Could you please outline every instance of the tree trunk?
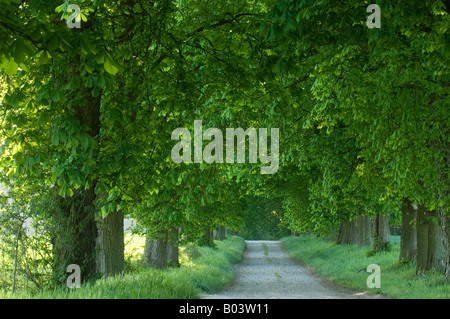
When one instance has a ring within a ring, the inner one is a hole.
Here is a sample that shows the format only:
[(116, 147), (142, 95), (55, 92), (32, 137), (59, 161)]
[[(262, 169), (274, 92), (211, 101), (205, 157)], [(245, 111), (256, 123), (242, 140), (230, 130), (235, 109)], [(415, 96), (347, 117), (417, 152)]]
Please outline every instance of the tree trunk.
[(202, 237), (199, 241), (198, 244), (202, 246), (204, 245), (205, 246), (214, 247), (214, 242), (213, 231), (211, 228), (207, 227), (206, 227), (204, 231), (204, 233)]
[(389, 250), (390, 238), (389, 215), (378, 215), (374, 218), (373, 227), (373, 251), (376, 252), (382, 250)]
[(144, 257), (146, 265), (152, 267), (167, 268), (168, 264), (167, 262), (168, 258), (167, 251), (168, 253), (168, 231), (162, 231), (157, 234), (156, 238), (151, 238), (147, 237), (146, 242), (146, 246), (144, 252)]
[(417, 211), (417, 258), (416, 256), (417, 263), (416, 272), (421, 273), (433, 269), (442, 269), (443, 255), (442, 233), (441, 226), (438, 221), (438, 215), (435, 211), (429, 212), (423, 205), (419, 205)]
[(347, 220), (342, 222), (337, 236), (337, 240), (338, 244), (347, 245), (354, 244), (358, 244), (359, 242), (360, 222), (359, 218), (356, 218), (351, 221)]
[(14, 292), (16, 287), (16, 280), (18, 264), (18, 260), (19, 256), (18, 254), (20, 237), (22, 228), (22, 223), (21, 223), (17, 230), (15, 237), (14, 246), (13, 248), (14, 252), (13, 275), (12, 273), (12, 292)]
[(444, 209), (442, 209), (440, 214), (441, 218), (441, 222), (443, 238), (444, 252), (444, 261), (445, 279), (450, 280), (450, 214), (444, 215)]
[(350, 236), (351, 225), (350, 221), (346, 220), (342, 222), (341, 223), (337, 237), (337, 243), (342, 245), (349, 244), (349, 240)]
[[(73, 264), (80, 265), (82, 280), (90, 279), (96, 272), (95, 250), (97, 235), (97, 230), (95, 218), (95, 206), (94, 202), (96, 198), (95, 192), (96, 180), (92, 180), (90, 175), (85, 178), (90, 181), (90, 188), (86, 189), (82, 187), (74, 191), (74, 196), (64, 198), (56, 194), (57, 207), (54, 212), (54, 223), (55, 227), (53, 237), (54, 260), (53, 271), (53, 278), (58, 283), (65, 283), (67, 275), (66, 270), (68, 265)], [(81, 87), (78, 94), (84, 98), (85, 103), (80, 103), (73, 107), (75, 112), (75, 120), (83, 127), (87, 128), (86, 133), (97, 140), (100, 129), (100, 116), (101, 94), (93, 98), (91, 89), (86, 87)], [(58, 187), (55, 187), (55, 191), (58, 191)]]
[(225, 237), (225, 227), (221, 225), (217, 225), (217, 229), (215, 229), (213, 233), (214, 233), (214, 239), (217, 240), (223, 240)]
[(101, 273), (105, 277), (122, 273), (124, 269), (124, 217), (122, 211), (116, 211), (103, 218), (100, 219), (97, 224), (98, 230), (96, 262), (97, 272)]
[(350, 227), (349, 240), (348, 244), (352, 245), (354, 244), (358, 244), (359, 242), (359, 219), (357, 218), (350, 221)]
[(151, 267), (166, 268), (170, 266), (179, 266), (179, 246), (178, 242), (179, 236), (179, 231), (177, 228), (173, 228), (170, 230), (162, 231), (153, 238), (147, 237), (146, 242), (146, 246), (144, 252), (144, 258), (146, 265)]
[(361, 247), (366, 246), (370, 246), (372, 243), (371, 226), (371, 222), (369, 217), (365, 215), (362, 215), (358, 217), (358, 229), (359, 233), (358, 240), (358, 246)]
[(66, 271), (68, 265), (73, 264), (80, 266), (83, 281), (92, 277), (95, 273), (95, 250), (97, 234), (94, 200), (95, 200), (94, 185), (88, 190), (75, 190), (74, 195), (70, 198), (63, 198), (57, 195), (57, 207), (53, 213), (53, 221), (55, 226), (53, 232), (53, 252), (54, 256), (53, 273), (53, 279), (58, 284), (65, 284), (67, 276)]
[(363, 215), (359, 216), (351, 221), (346, 221), (342, 222), (337, 238), (338, 244), (358, 244), (359, 247), (366, 246), (370, 246), (372, 241), (370, 229), (370, 218)]
[(173, 228), (170, 232), (169, 230), (167, 249), (168, 249), (167, 254), (167, 261), (169, 266), (173, 266), (177, 267), (180, 265), (179, 262), (179, 247), (178, 243), (179, 235), (179, 229), (175, 228)]
[(401, 238), (399, 260), (402, 261), (416, 260), (417, 246), (417, 229), (414, 224), (416, 223), (417, 213), (415, 207), (408, 199), (404, 199), (402, 205), (402, 217), (401, 234)]
[[(443, 260), (444, 274), (446, 279), (450, 281), (450, 212), (445, 213), (448, 206), (444, 205), (440, 207), (439, 214), (441, 225), (443, 248)], [(450, 142), (447, 138), (447, 143), (444, 144), (445, 154), (445, 161), (442, 163), (436, 163), (437, 171), (438, 169), (439, 179), (443, 184), (447, 186), (446, 190), (443, 190), (437, 197), (445, 199), (449, 194), (450, 182), (449, 170), (450, 166)]]

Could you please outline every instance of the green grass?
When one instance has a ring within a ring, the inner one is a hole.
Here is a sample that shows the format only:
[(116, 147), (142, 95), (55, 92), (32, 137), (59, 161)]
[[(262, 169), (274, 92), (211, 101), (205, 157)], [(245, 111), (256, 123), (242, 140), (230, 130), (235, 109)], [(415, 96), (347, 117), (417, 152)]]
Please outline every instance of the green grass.
[(215, 241), (217, 248), (190, 246), (189, 250), (182, 246), (180, 259), (181, 267), (165, 269), (146, 268), (137, 265), (137, 261), (132, 258), (140, 254), (142, 247), (141, 240), (134, 244), (135, 251), (126, 256), (131, 271), (121, 276), (112, 277), (83, 285), (80, 289), (67, 289), (53, 290), (45, 289), (33, 294), (26, 291), (18, 291), (13, 294), (0, 292), (0, 298), (27, 298), (64, 299), (68, 298), (85, 299), (187, 299), (199, 298), (200, 293), (220, 291), (234, 280), (236, 274), (232, 264), (238, 262), (242, 259), (245, 242), (241, 237), (231, 236), (222, 241)]
[(268, 247), (266, 243), (262, 243), (263, 252), (266, 257), (267, 263), (270, 264), (273, 262), (273, 259), (268, 257), (269, 253)]
[(211, 293), (219, 291), (227, 287), (234, 279), (236, 275), (235, 270), (232, 264), (240, 262), (243, 256), (243, 252), (245, 248), (245, 241), (239, 237), (231, 237), (223, 241), (219, 241), (215, 242), (217, 248), (215, 249), (205, 246), (197, 248), (200, 254), (200, 256), (191, 263), (187, 263), (180, 269), (185, 272), (186, 277), (190, 277), (191, 282), (193, 283), (204, 292)]
[(268, 256), (269, 250), (268, 252), (268, 247), (266, 243), (262, 243), (261, 246), (262, 244), (263, 251), (265, 256)]
[[(399, 249), (399, 236), (392, 236), (391, 251), (378, 253), (369, 257), (367, 253), (370, 247), (364, 247), (360, 248), (356, 245), (341, 245), (313, 236), (301, 236), (299, 237), (284, 237), (281, 241), (287, 252), (295, 259), (310, 267), (316, 272), (340, 285), (359, 290), (388, 297), (405, 299), (410, 298), (420, 299), (443, 298), (450, 298), (450, 283), (446, 281), (443, 274), (434, 272), (416, 276), (414, 262), (404, 264), (398, 263)], [(378, 264), (381, 269), (381, 288), (368, 288), (366, 282), (369, 274), (364, 271), (369, 264)]]

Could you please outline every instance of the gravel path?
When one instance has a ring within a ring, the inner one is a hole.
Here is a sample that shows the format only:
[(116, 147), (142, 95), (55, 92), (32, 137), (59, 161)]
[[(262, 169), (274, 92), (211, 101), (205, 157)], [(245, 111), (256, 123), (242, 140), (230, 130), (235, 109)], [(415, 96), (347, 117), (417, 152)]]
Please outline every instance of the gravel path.
[(307, 269), (296, 262), (287, 254), (279, 241), (246, 241), (247, 247), (242, 262), (236, 265), (237, 277), (234, 283), (227, 289), (216, 294), (206, 295), (201, 297), (205, 299), (269, 299), (273, 298), (282, 299), (340, 299), (373, 298), (362, 293), (356, 293), (346, 289), (338, 287), (327, 282), (316, 275), (311, 274)]

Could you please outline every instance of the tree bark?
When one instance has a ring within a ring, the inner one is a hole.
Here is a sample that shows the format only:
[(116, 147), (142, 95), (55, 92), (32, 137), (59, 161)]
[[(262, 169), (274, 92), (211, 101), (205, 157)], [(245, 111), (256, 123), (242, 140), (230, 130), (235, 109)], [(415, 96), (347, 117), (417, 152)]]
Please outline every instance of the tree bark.
[(167, 251), (168, 253), (168, 231), (162, 231), (157, 234), (156, 238), (151, 238), (147, 237), (146, 242), (146, 246), (144, 252), (144, 257), (146, 265), (152, 267), (167, 268), (168, 264), (167, 262), (168, 258)]
[(217, 225), (217, 229), (214, 230), (214, 239), (217, 240), (223, 240), (225, 237), (225, 227), (221, 225)]
[(211, 229), (212, 228), (206, 227), (204, 231), (204, 233), (202, 237), (199, 241), (199, 245), (203, 245), (211, 247), (214, 247), (214, 241), (213, 230)]
[(179, 235), (179, 229), (175, 228), (171, 229), (168, 234), (167, 255), (167, 261), (169, 266), (173, 266), (177, 267), (180, 265), (179, 260), (179, 247), (178, 243)]
[(173, 228), (170, 230), (160, 231), (158, 234), (151, 238), (147, 236), (146, 242), (146, 246), (144, 252), (144, 259), (147, 266), (151, 267), (166, 268), (170, 266), (179, 266), (179, 229), (177, 228)]
[(450, 214), (444, 215), (444, 209), (442, 209), (440, 214), (441, 218), (441, 222), (443, 238), (444, 252), (444, 262), (443, 260), (445, 279), (450, 280)]
[(348, 244), (352, 245), (354, 244), (358, 244), (359, 242), (359, 219), (357, 218), (350, 221), (350, 227), (349, 240)]
[(54, 257), (53, 272), (53, 279), (58, 284), (65, 284), (67, 275), (66, 272), (68, 265), (73, 264), (80, 266), (82, 278), (82, 282), (90, 278), (95, 274), (96, 267), (95, 258), (95, 251), (97, 232), (95, 217), (95, 208), (94, 204), (95, 196), (94, 186), (87, 190), (75, 190), (74, 195), (70, 198), (63, 198), (57, 195), (57, 207), (54, 211), (53, 216), (54, 227), (53, 234), (53, 253)]
[(122, 211), (116, 211), (103, 218), (100, 219), (97, 224), (98, 229), (96, 263), (97, 272), (101, 273), (105, 277), (106, 277), (122, 273), (124, 269), (124, 217)]
[[(445, 213), (448, 206), (444, 205), (440, 207), (439, 214), (441, 224), (444, 255), (443, 258), (444, 274), (446, 279), (450, 281), (450, 212)], [(450, 143), (447, 142), (445, 145), (445, 161), (441, 165), (437, 164), (438, 172), (440, 181), (447, 185), (447, 190), (445, 190), (441, 193), (439, 195), (440, 198), (446, 198), (449, 193), (450, 180), (449, 176), (450, 158)], [(447, 5), (447, 9), (450, 9), (450, 5)]]
[(428, 211), (423, 205), (419, 205), (417, 211), (417, 254), (416, 261), (417, 259), (416, 273), (422, 273), (432, 269), (436, 269), (438, 270), (443, 268), (443, 254), (444, 252), (443, 247), (441, 226), (438, 221), (438, 215), (436, 211)]
[(402, 205), (401, 211), (402, 213), (401, 238), (399, 260), (404, 261), (416, 260), (417, 246), (417, 229), (414, 224), (416, 223), (417, 213), (415, 207), (408, 199), (404, 199)]
[(388, 250), (390, 241), (389, 215), (382, 215), (378, 214), (375, 218), (373, 224), (373, 251), (376, 252), (382, 250)]
[(342, 222), (341, 223), (337, 237), (337, 243), (343, 245), (349, 244), (350, 232), (351, 226), (350, 221), (346, 220)]
[(22, 222), (20, 222), (20, 224), (17, 229), (17, 231), (15, 237), (13, 251), (14, 249), (14, 260), (13, 265), (12, 284), (12, 292), (16, 291), (15, 290), (16, 284), (16, 280), (18, 264), (18, 260), (19, 256), (18, 254), (20, 237), (21, 237), (22, 226)]
[(370, 218), (364, 215), (359, 216), (351, 221), (343, 221), (341, 224), (340, 229), (337, 236), (337, 242), (340, 244), (356, 244), (360, 247), (365, 246), (370, 246), (372, 241), (370, 229)]
[(369, 246), (372, 244), (371, 223), (370, 219), (367, 215), (362, 215), (358, 217), (358, 229), (359, 233), (358, 240), (358, 246), (361, 247), (365, 246)]

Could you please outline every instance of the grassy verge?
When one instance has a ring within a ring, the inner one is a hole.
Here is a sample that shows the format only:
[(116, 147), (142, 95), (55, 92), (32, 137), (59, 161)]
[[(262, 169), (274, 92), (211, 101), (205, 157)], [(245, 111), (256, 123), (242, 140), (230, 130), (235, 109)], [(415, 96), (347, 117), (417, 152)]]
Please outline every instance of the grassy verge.
[[(121, 276), (112, 277), (83, 285), (80, 289), (41, 290), (36, 293), (32, 293), (25, 291), (20, 291), (13, 294), (0, 292), (0, 298), (25, 298), (64, 299), (68, 298), (85, 299), (181, 299), (189, 299), (198, 298), (201, 293), (218, 291), (224, 288), (234, 280), (236, 274), (232, 264), (239, 262), (242, 258), (245, 243), (243, 238), (233, 236), (216, 242), (216, 248), (204, 247), (198, 247), (191, 245), (182, 248), (180, 257), (181, 267), (165, 269), (144, 268), (128, 260), (128, 272)], [(141, 248), (138, 244), (130, 255), (136, 256)]]
[[(316, 272), (338, 284), (347, 287), (376, 294), (380, 294), (389, 297), (405, 299), (410, 298), (420, 299), (443, 298), (450, 298), (450, 283), (446, 282), (442, 273), (429, 273), (421, 275), (415, 275), (415, 263), (402, 264), (398, 262), (399, 250), (399, 236), (393, 236), (391, 252), (380, 252), (372, 256), (367, 255), (369, 248), (365, 247), (360, 248), (356, 245), (341, 245), (313, 236), (301, 236), (299, 237), (287, 237), (280, 239), (286, 251), (294, 258), (310, 267)], [(369, 264), (378, 264), (381, 269), (381, 288), (368, 288), (366, 282), (369, 274), (364, 271)]]

